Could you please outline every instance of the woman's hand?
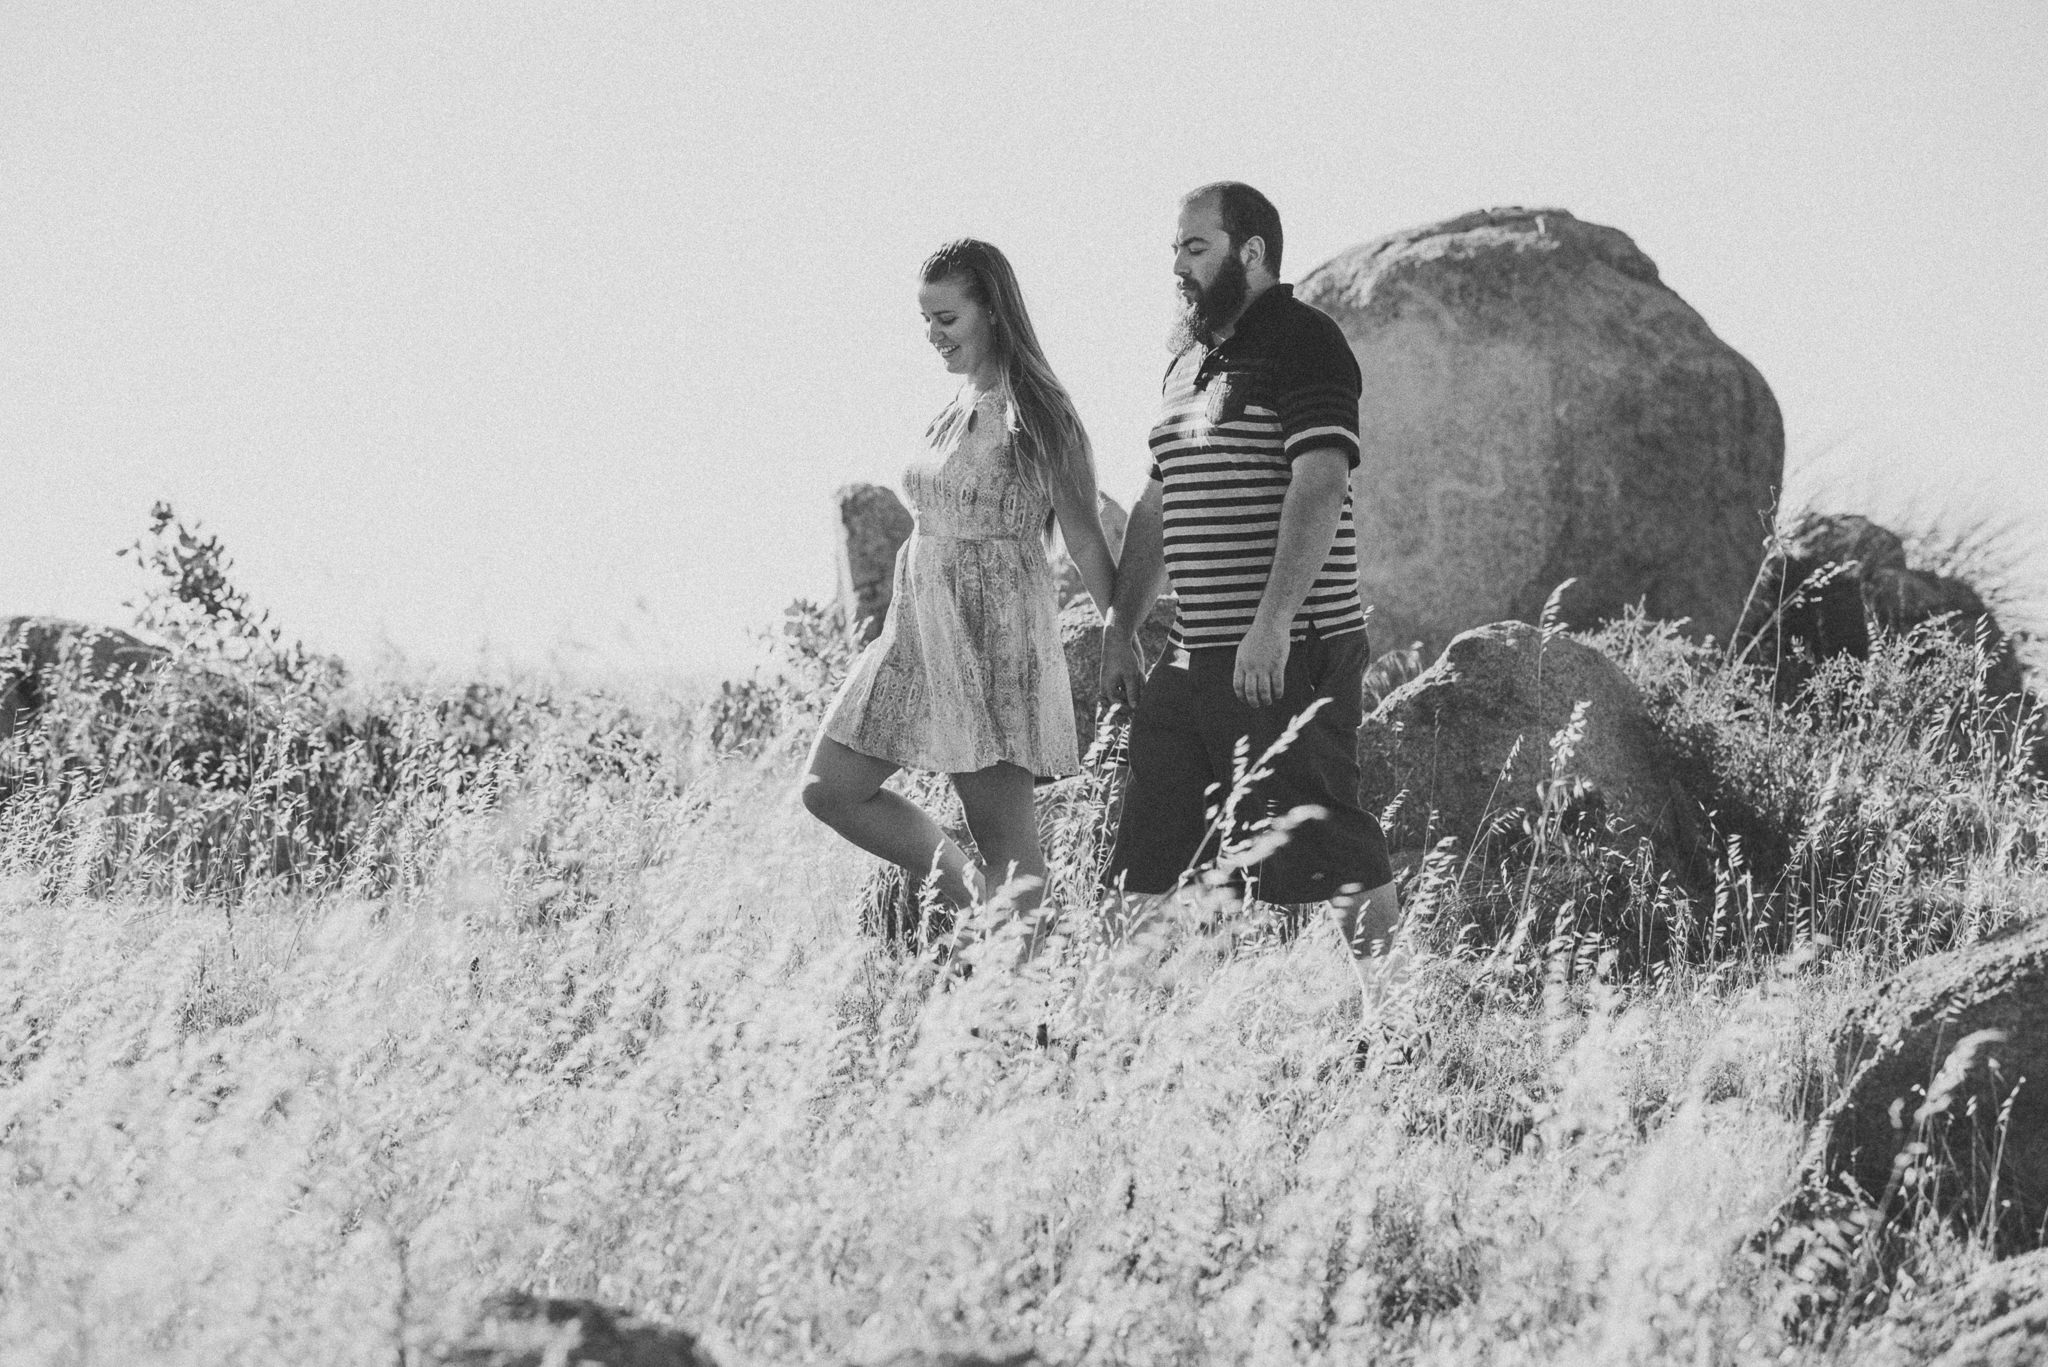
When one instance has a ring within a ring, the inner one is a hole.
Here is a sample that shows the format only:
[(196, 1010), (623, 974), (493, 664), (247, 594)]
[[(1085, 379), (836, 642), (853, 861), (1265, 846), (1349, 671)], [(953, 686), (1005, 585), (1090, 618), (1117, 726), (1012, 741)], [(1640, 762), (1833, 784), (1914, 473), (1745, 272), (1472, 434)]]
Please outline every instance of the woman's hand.
[(1114, 600), (1105, 615), (1099, 688), (1102, 700), (1111, 706), (1136, 712), (1146, 680), (1138, 641), (1142, 626), (1151, 613), (1164, 580), (1161, 516), (1162, 487), (1157, 480), (1150, 481), (1130, 511), (1121, 561), (1116, 567)]

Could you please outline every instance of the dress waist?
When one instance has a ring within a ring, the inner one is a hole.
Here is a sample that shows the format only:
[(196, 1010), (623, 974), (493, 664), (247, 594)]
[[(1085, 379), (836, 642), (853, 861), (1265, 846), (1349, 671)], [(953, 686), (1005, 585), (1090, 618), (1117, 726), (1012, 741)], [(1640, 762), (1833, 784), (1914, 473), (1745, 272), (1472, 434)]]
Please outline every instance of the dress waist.
[(968, 542), (1013, 542), (1021, 544), (1035, 542), (1037, 538), (1037, 531), (954, 531), (933, 528), (919, 521), (913, 528), (917, 534), (926, 538)]

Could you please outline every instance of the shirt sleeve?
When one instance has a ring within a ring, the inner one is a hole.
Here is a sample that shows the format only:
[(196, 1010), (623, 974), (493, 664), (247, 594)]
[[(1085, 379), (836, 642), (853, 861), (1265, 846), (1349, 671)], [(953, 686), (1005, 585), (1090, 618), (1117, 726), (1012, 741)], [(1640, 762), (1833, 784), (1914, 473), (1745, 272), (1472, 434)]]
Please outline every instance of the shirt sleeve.
[(1334, 449), (1343, 453), (1351, 469), (1359, 465), (1358, 415), (1362, 383), (1358, 365), (1340, 329), (1326, 317), (1318, 320), (1319, 325), (1300, 328), (1280, 375), (1278, 403), (1286, 458), (1290, 461), (1311, 450)]
[[(1176, 355), (1168, 365), (1161, 381), (1161, 392), (1162, 398), (1172, 382), (1174, 373), (1185, 353)], [(1148, 481), (1163, 482), (1163, 476), (1158, 458), (1154, 456), (1149, 462)]]

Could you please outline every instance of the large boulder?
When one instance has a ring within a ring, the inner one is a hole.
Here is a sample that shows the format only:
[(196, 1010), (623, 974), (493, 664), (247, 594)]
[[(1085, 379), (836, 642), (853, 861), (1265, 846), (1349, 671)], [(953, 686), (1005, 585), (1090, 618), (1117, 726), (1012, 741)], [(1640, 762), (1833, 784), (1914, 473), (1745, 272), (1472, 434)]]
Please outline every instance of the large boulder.
[(58, 691), (68, 688), (83, 688), (97, 692), (103, 705), (118, 705), (129, 687), (168, 656), (165, 650), (118, 629), (53, 617), (0, 617), (0, 739), (10, 735)]
[[(1410, 858), (1449, 836), (1469, 845), (1491, 821), (1514, 808), (1539, 809), (1538, 785), (1553, 780), (1575, 781), (1613, 827), (1653, 840), (1669, 868), (1689, 873), (1705, 853), (1710, 829), (1696, 801), (1671, 776), (1664, 744), (1638, 690), (1614, 662), (1581, 641), (1520, 622), (1504, 622), (1461, 633), (1428, 670), (1389, 693), (1362, 723), (1358, 737), (1362, 797), (1368, 810), (1379, 810), (1402, 797), (1387, 837), (1399, 855)], [(1568, 746), (1560, 743), (1583, 706), (1582, 731)]]
[(871, 641), (879, 634), (893, 597), (894, 569), (899, 550), (911, 534), (913, 518), (894, 491), (880, 485), (857, 483), (841, 487), (834, 496), (839, 526), (836, 563), (840, 603), (848, 621), (859, 626), (862, 641)]
[[(2001, 1248), (2038, 1247), (2048, 1212), (2048, 919), (1990, 940), (1909, 964), (1845, 1019), (1835, 1036), (1837, 1074), (1849, 1078), (1844, 1094), (1821, 1115), (1803, 1166), (1802, 1188), (1781, 1214), (1780, 1224), (1799, 1223), (1802, 1211), (1829, 1208), (1828, 1197), (1847, 1197), (1887, 1220), (1931, 1207), (1980, 1227), (1992, 1225)], [(1987, 1219), (1984, 1205), (1993, 1198), (2001, 1204)]]
[[(1059, 630), (1068, 668), (1077, 735), (1084, 754), (1089, 749), (1097, 733), (1103, 619), (1086, 593), (1064, 605), (1059, 616)], [(1177, 600), (1162, 594), (1139, 630), (1140, 655), (1148, 669), (1156, 662), (1168, 643), (1177, 610)]]
[(1983, 643), (1990, 660), (1984, 685), (1993, 696), (2017, 696), (2024, 688), (2024, 671), (2011, 641), (1977, 591), (1964, 580), (1911, 566), (1901, 536), (1859, 515), (1807, 513), (1771, 549), (1737, 633), (1749, 658), (1772, 672), (1780, 697), (1794, 695), (1819, 662), (1835, 655), (1868, 656), (1873, 628), (1900, 634), (1939, 617), (1962, 638)]
[(1689, 619), (1693, 630), (1725, 639), (1735, 627), (1761, 558), (1764, 526), (1782, 478), (1784, 439), (1779, 409), (1763, 377), (1660, 279), (1655, 264), (1620, 230), (1581, 221), (1559, 209), (1486, 209), (1382, 238), (1342, 253), (1306, 276), (1296, 293), (1338, 320), (1363, 370), (1362, 462), (1355, 478), (1361, 586), (1383, 640), (1420, 640), (1433, 652), (1462, 630), (1509, 618), (1534, 621), (1559, 582), (1578, 580), (1562, 604), (1566, 624), (1585, 627), (1639, 601), (1658, 619)]

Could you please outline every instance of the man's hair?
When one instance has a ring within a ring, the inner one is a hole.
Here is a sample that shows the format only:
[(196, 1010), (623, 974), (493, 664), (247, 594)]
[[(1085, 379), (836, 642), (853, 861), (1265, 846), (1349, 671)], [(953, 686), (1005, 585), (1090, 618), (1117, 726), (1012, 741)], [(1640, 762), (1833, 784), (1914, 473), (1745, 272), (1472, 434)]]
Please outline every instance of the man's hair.
[(1182, 206), (1212, 195), (1217, 198), (1220, 220), (1234, 251), (1252, 236), (1260, 237), (1264, 241), (1266, 267), (1277, 278), (1280, 270), (1283, 246), (1282, 226), (1277, 209), (1261, 192), (1242, 182), (1222, 181), (1200, 186), (1183, 197)]

